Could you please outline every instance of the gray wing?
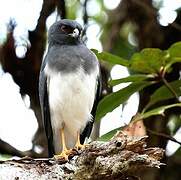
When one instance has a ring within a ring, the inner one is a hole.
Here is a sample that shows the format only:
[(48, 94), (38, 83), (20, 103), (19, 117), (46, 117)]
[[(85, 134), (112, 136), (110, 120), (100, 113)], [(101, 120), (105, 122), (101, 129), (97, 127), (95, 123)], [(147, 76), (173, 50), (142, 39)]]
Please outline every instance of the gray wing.
[(39, 95), (40, 103), (42, 114), (43, 122), (46, 135), (48, 143), (48, 147), (49, 157), (52, 157), (54, 154), (53, 137), (53, 133), (52, 129), (50, 116), (49, 101), (47, 87), (47, 80), (48, 80), (45, 74), (44, 70), (46, 63), (46, 56), (45, 59), (42, 63), (39, 79)]

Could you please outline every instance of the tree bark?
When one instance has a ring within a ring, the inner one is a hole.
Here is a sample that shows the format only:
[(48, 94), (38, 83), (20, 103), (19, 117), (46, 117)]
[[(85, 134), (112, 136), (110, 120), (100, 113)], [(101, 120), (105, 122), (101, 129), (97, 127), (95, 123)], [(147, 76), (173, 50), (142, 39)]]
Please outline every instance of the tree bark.
[(34, 179), (75, 179), (79, 180), (87, 179), (91, 180), (107, 178), (105, 179), (109, 180), (114, 179), (114, 180), (118, 179), (122, 180), (129, 179), (138, 179), (139, 173), (143, 168), (159, 168), (160, 165), (164, 165), (159, 161), (163, 156), (163, 150), (159, 148), (146, 148), (146, 142), (147, 136), (141, 137), (134, 137), (128, 136), (122, 133), (118, 133), (112, 140), (108, 142), (104, 142), (94, 141), (87, 147), (83, 150), (75, 151), (75, 153), (69, 156), (69, 160), (68, 162), (63, 159), (59, 160), (51, 159), (41, 159), (23, 158), (19, 160), (15, 160), (1, 161), (0, 166), (0, 174), (1, 180), (16, 179), (27, 179), (25, 180)]

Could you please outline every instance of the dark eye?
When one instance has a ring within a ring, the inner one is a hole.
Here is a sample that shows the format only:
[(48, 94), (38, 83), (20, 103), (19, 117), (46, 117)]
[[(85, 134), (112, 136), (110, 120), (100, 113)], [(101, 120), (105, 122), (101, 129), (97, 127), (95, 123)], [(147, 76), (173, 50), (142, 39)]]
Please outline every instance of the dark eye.
[(63, 32), (68, 33), (68, 34), (73, 32), (73, 28), (69, 26), (65, 25), (63, 25), (60, 27)]

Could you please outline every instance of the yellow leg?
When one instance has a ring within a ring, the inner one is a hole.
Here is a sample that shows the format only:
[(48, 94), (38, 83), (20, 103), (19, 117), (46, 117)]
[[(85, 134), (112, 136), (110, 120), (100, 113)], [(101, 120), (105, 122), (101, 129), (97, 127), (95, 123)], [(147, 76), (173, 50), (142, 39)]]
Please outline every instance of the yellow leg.
[(54, 156), (55, 159), (62, 159), (63, 158), (68, 161), (68, 157), (69, 155), (72, 151), (73, 150), (68, 150), (66, 146), (65, 140), (64, 129), (62, 128), (61, 127), (60, 131), (62, 146), (62, 150), (61, 154), (55, 155)]
[(80, 134), (81, 133), (77, 132), (77, 138), (75, 146), (75, 149), (80, 150), (78, 149), (83, 149), (89, 145), (87, 144), (82, 145), (80, 142)]
[(62, 142), (62, 152), (66, 152), (67, 150), (67, 149), (65, 141), (64, 129), (62, 128), (60, 131), (61, 138)]

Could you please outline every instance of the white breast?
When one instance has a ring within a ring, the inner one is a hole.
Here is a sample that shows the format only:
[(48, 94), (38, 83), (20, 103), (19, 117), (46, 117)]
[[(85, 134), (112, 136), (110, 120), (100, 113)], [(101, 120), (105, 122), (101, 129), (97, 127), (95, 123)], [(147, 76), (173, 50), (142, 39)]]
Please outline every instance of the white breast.
[(57, 141), (55, 147), (56, 151), (60, 151), (60, 128), (64, 127), (66, 139), (66, 143), (69, 148), (73, 148), (76, 140), (76, 135), (78, 131), (82, 130), (85, 126), (87, 122), (91, 117), (91, 112), (93, 105), (95, 96), (96, 86), (96, 80), (98, 73), (98, 68), (92, 73), (90, 75), (85, 73), (82, 69), (76, 72), (63, 74), (59, 72), (60, 73), (52, 72), (50, 74), (50, 70), (46, 66), (46, 73), (49, 78), (48, 88), (49, 96), (49, 102), (51, 114), (51, 122), (54, 133), (54, 141)]

